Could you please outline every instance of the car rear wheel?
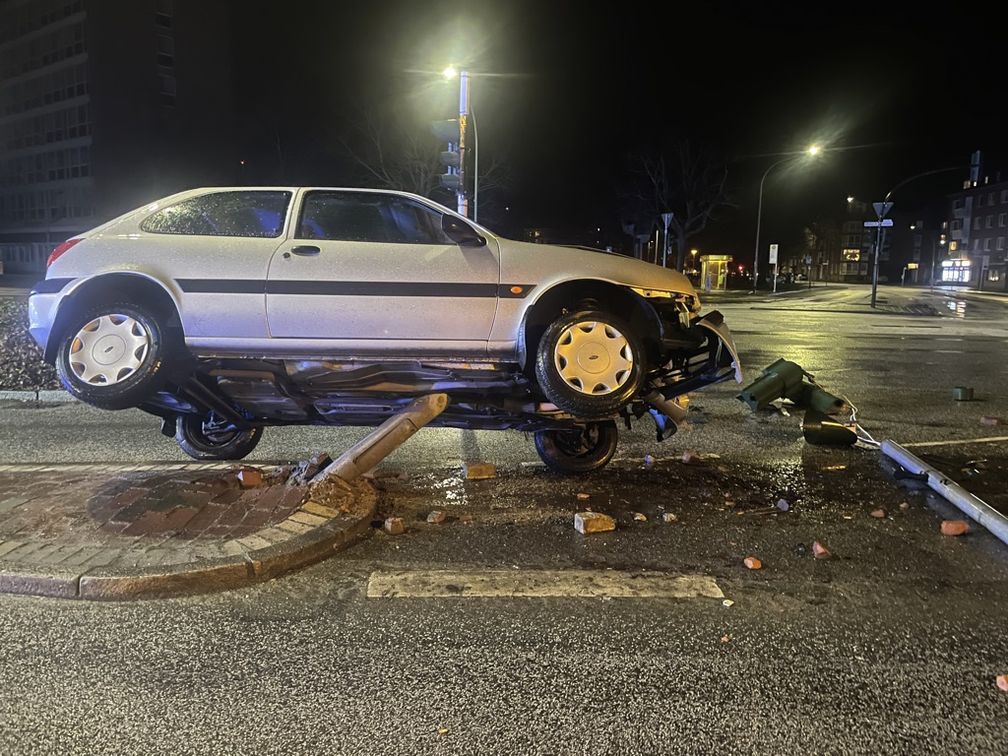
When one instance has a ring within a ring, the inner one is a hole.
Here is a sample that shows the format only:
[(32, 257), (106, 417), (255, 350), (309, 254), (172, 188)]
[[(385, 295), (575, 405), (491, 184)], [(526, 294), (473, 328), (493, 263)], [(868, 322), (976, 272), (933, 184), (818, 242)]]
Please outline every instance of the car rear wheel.
[(553, 471), (563, 474), (581, 474), (600, 469), (609, 463), (615, 453), (618, 439), (618, 430), (614, 421), (606, 421), (597, 423), (590, 423), (581, 428), (539, 431), (535, 433), (534, 439), (536, 450), (543, 462)]
[(259, 427), (245, 430), (240, 430), (225, 426), (194, 415), (184, 415), (177, 418), (175, 438), (180, 448), (188, 455), (198, 460), (238, 460), (244, 458), (255, 449), (262, 437), (263, 429)]
[(126, 303), (92, 306), (72, 320), (63, 334), (57, 350), (55, 365), (61, 384), (75, 398), (97, 407), (113, 410), (137, 406), (163, 387), (167, 379), (165, 361), (170, 343), (155, 314), (143, 306)]
[(577, 417), (596, 418), (612, 416), (628, 403), (639, 390), (644, 372), (643, 349), (639, 340), (619, 318), (600, 310), (585, 310), (558, 318), (549, 325), (539, 342), (534, 374), (544, 395), (560, 409)]

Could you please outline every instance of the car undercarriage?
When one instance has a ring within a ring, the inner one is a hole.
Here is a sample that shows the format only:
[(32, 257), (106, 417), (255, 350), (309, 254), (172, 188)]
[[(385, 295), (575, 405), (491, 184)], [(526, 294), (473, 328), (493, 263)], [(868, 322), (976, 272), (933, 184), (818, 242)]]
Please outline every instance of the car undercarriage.
[(627, 424), (650, 413), (657, 423), (659, 441), (674, 432), (679, 418), (667, 402), (679, 396), (739, 375), (738, 360), (719, 313), (712, 312), (686, 329), (679, 329), (661, 343), (661, 366), (648, 371), (642, 392), (612, 417), (578, 417), (560, 410), (546, 399), (521, 365), (499, 362), (346, 359), (338, 360), (235, 359), (199, 357), (139, 408), (164, 419), (164, 435), (174, 435), (179, 417), (200, 418), (207, 433), (231, 433), (277, 425), (332, 425), (369, 426), (381, 424), (420, 395), (445, 392), (451, 398), (448, 408), (430, 425), (454, 428), (535, 432), (571, 430), (585, 427), (587, 423), (621, 419)]

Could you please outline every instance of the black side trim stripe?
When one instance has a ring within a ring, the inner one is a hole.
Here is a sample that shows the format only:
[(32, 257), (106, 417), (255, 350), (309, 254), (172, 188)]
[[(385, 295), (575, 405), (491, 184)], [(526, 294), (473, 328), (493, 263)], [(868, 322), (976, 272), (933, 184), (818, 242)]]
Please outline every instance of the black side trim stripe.
[(52, 279), (45, 279), (38, 282), (32, 287), (30, 294), (43, 294), (60, 292), (65, 286), (73, 280), (72, 278), (56, 278)]
[[(524, 285), (477, 283), (427, 283), (381, 282), (307, 281), (289, 281), (281, 280), (269, 281), (230, 279), (176, 279), (177, 283), (184, 293), (223, 293), (350, 296), (432, 297), (457, 298), (479, 298), (494, 297), (523, 298), (534, 289), (534, 285)], [(521, 288), (517, 294), (511, 288)]]

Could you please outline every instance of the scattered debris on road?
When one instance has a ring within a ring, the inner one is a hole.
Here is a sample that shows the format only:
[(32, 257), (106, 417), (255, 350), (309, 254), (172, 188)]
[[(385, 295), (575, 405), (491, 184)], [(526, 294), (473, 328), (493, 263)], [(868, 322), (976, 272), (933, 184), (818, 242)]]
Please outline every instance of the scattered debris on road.
[(994, 416), (985, 416), (980, 417), (980, 424), (986, 426), (990, 427), (994, 427), (999, 426), (1005, 424), (1005, 422), (1002, 418)]
[(332, 463), (332, 459), (328, 453), (324, 452), (320, 452), (309, 459), (298, 464), (287, 481), (288, 485), (295, 486), (307, 485), (310, 482), (321, 472)]
[(649, 454), (644, 456), (644, 467), (649, 468), (653, 466), (655, 461), (652, 455)]
[(405, 532), (405, 526), (401, 517), (389, 517), (384, 520), (383, 528), (389, 535), (399, 535)]
[(472, 463), (468, 462), (464, 464), (465, 479), (470, 480), (483, 480), (497, 478), (496, 466), (491, 463)]
[(812, 550), (814, 559), (824, 559), (829, 558), (831, 554), (827, 547), (817, 540), (813, 542)]
[(785, 512), (789, 511), (790, 507), (789, 503), (786, 499), (780, 498), (776, 503), (776, 508), (780, 511)]
[(970, 524), (964, 520), (944, 520), (941, 524), (940, 530), (943, 535), (950, 536), (961, 536), (970, 532)]
[(249, 466), (242, 466), (237, 474), (237, 478), (242, 488), (245, 489), (257, 488), (263, 484), (264, 480), (262, 472), (257, 468)]
[(646, 522), (648, 518), (646, 515), (640, 512), (633, 512), (633, 518), (635, 521)]
[(762, 568), (762, 564), (761, 560), (756, 557), (752, 556), (748, 556), (742, 561), (745, 567), (751, 570), (758, 570)]
[(426, 521), (431, 524), (441, 524), (445, 522), (447, 518), (446, 513), (442, 510), (432, 510), (427, 516)]
[(885, 509), (881, 508), (876, 508), (870, 512), (870, 516), (877, 519), (884, 519), (887, 517), (887, 513)]
[(724, 634), (726, 635), (721, 636), (720, 641), (722, 643), (726, 643), (730, 642), (731, 638), (728, 634)]
[(722, 605), (729, 608), (734, 605), (734, 601), (730, 599), (725, 599), (722, 601)]
[(616, 521), (610, 516), (600, 513), (586, 511), (576, 513), (574, 517), (574, 526), (577, 531), (584, 535), (602, 532), (614, 531), (616, 528)]
[(582, 492), (580, 492), (575, 495), (577, 499), (582, 501), (590, 499), (590, 494)]
[(901, 510), (905, 512), (905, 511), (909, 510), (910, 506), (909, 502), (905, 501), (903, 501), (899, 506)]
[(1008, 692), (1008, 675), (1003, 674), (996, 677), (996, 684), (999, 689), (1005, 692)]
[(664, 513), (662, 517), (665, 523), (675, 523), (679, 520), (678, 516), (674, 513)]
[(702, 458), (694, 449), (688, 449), (683, 452), (681, 459), (682, 463), (687, 465), (694, 464), (698, 464), (702, 462)]

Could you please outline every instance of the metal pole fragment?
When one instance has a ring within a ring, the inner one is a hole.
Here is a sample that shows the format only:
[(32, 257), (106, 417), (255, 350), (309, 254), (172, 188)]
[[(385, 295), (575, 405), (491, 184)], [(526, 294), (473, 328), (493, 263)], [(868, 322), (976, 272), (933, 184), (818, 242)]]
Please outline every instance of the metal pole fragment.
[(965, 514), (984, 527), (1000, 540), (1008, 545), (1008, 517), (1002, 514), (978, 497), (966, 490), (935, 468), (927, 464), (898, 444), (890, 440), (882, 440), (880, 447), (883, 454), (893, 460), (914, 475), (926, 474), (930, 488), (944, 497)]
[(345, 452), (322, 472), (317, 480), (324, 480), (334, 476), (345, 481), (350, 481), (371, 470), (419, 430), (441, 414), (448, 407), (449, 397), (444, 393), (436, 393), (416, 398), (401, 411), (384, 422), (364, 438)]

